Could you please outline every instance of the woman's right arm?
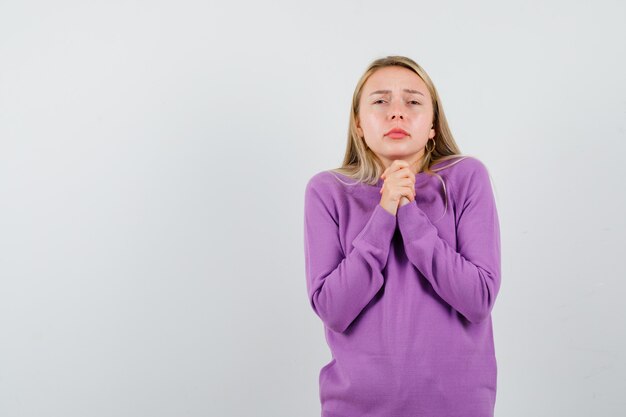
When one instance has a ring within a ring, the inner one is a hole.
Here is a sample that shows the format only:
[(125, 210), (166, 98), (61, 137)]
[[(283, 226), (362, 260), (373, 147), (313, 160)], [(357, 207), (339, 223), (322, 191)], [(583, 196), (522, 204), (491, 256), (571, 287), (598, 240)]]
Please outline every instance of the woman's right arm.
[(337, 215), (330, 193), (326, 192), (323, 184), (317, 184), (314, 177), (307, 185), (305, 193), (304, 236), (306, 279), (309, 300), (314, 311), (328, 328), (337, 332), (344, 332), (380, 289), (384, 282), (382, 271), (386, 265), (392, 239), (396, 226), (396, 216), (377, 204), (365, 226), (353, 241), (348, 256), (344, 255), (340, 242)]

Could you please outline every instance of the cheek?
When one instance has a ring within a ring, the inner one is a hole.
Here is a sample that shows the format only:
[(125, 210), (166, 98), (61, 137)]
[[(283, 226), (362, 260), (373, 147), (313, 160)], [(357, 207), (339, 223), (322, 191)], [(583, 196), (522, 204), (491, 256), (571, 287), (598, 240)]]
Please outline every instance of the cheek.
[(430, 127), (432, 123), (432, 115), (427, 112), (419, 112), (414, 115), (415, 126), (421, 129), (430, 129)]
[(361, 118), (361, 126), (364, 130), (369, 131), (373, 131), (378, 130), (383, 123), (381, 116), (372, 111), (362, 115)]

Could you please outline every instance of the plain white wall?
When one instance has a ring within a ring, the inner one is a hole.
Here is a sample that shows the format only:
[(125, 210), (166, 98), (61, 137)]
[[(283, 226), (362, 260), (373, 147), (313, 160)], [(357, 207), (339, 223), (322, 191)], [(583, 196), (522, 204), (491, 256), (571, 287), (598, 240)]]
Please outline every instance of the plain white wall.
[(319, 416), (318, 371), (330, 358), (321, 323), (309, 306), (305, 286), (303, 240), (303, 199), (305, 182), (315, 173), (339, 165), (344, 153), (351, 93), (369, 61), (392, 53), (412, 57), (427, 70), (440, 93), (449, 123), (462, 152), (480, 157), (492, 174), (501, 223), (503, 267), (502, 286), (493, 314), (498, 373), (497, 416), (611, 416), (623, 411), (626, 344), (624, 178), (626, 68), (623, 51), (625, 3), (616, 1), (419, 2), (415, 1), (270, 2), (112, 1), (1, 1), (0, 10), (0, 416), (16, 416)]

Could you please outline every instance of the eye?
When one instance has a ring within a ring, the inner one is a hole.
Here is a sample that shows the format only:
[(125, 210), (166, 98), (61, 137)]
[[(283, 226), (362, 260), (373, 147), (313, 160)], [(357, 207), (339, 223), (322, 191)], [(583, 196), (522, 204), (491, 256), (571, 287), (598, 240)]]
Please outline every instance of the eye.
[(377, 102), (385, 101), (383, 99), (379, 99), (375, 101), (374, 104), (379, 103)]
[(417, 101), (415, 100), (411, 100), (413, 101), (410, 101), (410, 103), (421, 104)]

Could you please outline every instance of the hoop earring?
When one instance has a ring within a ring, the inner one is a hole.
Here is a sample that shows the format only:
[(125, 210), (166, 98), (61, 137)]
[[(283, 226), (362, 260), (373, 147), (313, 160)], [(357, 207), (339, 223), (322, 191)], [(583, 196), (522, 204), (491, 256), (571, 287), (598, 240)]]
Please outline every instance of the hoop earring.
[[(435, 150), (436, 144), (435, 140), (433, 138), (429, 138), (427, 142), (425, 147), (428, 154), (432, 153)], [(428, 149), (428, 143), (432, 140), (433, 145), (432, 148), (433, 149)]]

